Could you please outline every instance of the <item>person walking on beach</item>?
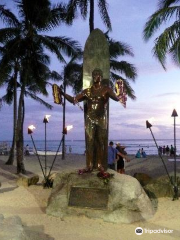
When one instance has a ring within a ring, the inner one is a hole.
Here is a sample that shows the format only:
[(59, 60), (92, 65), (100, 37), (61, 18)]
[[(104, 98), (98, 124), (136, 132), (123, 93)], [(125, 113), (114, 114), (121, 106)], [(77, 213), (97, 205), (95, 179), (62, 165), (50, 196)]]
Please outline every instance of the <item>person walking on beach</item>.
[(85, 116), (85, 126), (86, 148), (86, 167), (90, 170), (97, 169), (101, 170), (102, 169), (107, 170), (107, 133), (108, 129), (107, 114), (107, 107), (109, 99), (110, 98), (115, 101), (120, 101), (116, 95), (111, 88), (102, 84), (103, 76), (103, 72), (99, 69), (94, 69), (92, 73), (92, 86), (84, 90), (79, 94), (75, 98), (65, 93), (60, 88), (60, 93), (70, 102), (74, 104), (78, 104), (78, 102), (85, 101), (86, 103), (84, 108)]

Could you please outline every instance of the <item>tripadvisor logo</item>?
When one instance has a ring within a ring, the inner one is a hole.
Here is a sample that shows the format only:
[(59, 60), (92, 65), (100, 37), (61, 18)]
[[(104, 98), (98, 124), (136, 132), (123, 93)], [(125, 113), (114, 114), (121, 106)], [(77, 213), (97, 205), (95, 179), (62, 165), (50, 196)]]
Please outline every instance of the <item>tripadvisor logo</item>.
[(138, 236), (139, 235), (143, 234), (143, 229), (141, 227), (137, 227), (135, 230), (135, 232)]

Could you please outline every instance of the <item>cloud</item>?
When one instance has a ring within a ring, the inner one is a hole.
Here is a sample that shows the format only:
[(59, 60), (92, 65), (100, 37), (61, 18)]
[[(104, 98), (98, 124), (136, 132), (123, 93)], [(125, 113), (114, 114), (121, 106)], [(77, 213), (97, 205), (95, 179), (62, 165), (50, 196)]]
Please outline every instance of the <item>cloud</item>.
[(176, 96), (180, 96), (180, 92), (168, 92), (170, 93), (165, 93), (154, 96), (155, 97), (165, 97), (174, 96), (172, 97)]

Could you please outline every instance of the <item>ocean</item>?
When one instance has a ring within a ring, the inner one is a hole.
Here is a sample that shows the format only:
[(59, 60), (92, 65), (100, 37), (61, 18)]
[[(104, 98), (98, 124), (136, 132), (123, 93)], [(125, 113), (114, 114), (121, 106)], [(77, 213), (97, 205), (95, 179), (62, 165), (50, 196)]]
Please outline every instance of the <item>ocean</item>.
[[(158, 153), (156, 146), (153, 140), (153, 139), (130, 139), (128, 140), (111, 140), (115, 143), (119, 142), (122, 145), (126, 146), (126, 150), (128, 154), (130, 154), (135, 155), (138, 150), (142, 148), (143, 148), (147, 155), (157, 155)], [(65, 144), (66, 146), (66, 152), (69, 153), (69, 147), (71, 146), (73, 155), (74, 154), (84, 154), (85, 148), (85, 141), (83, 140), (66, 140)], [(47, 151), (54, 151), (56, 152), (60, 143), (60, 141), (54, 140), (48, 141), (47, 139)], [(156, 139), (158, 147), (159, 146), (165, 146), (169, 145), (170, 148), (171, 144), (174, 145), (174, 140), (172, 139)], [(37, 150), (44, 150), (45, 148), (45, 144), (44, 140), (34, 140)], [(27, 140), (29, 141), (24, 141), (24, 145), (25, 147), (27, 143), (28, 144), (31, 151), (33, 148), (33, 144), (31, 140)], [(180, 152), (180, 139), (176, 140), (177, 153), (179, 156)], [(9, 140), (8, 142), (11, 147), (11, 143)], [(60, 150), (61, 152), (61, 147)]]

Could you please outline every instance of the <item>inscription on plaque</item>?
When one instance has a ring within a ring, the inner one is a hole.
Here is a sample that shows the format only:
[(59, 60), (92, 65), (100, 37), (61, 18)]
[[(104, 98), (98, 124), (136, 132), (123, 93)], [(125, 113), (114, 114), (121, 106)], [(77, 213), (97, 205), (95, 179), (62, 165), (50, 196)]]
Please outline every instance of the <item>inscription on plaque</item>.
[(108, 196), (109, 192), (108, 189), (89, 188), (81, 187), (71, 187), (69, 199), (69, 206), (85, 208), (100, 209), (107, 209), (108, 200)]

